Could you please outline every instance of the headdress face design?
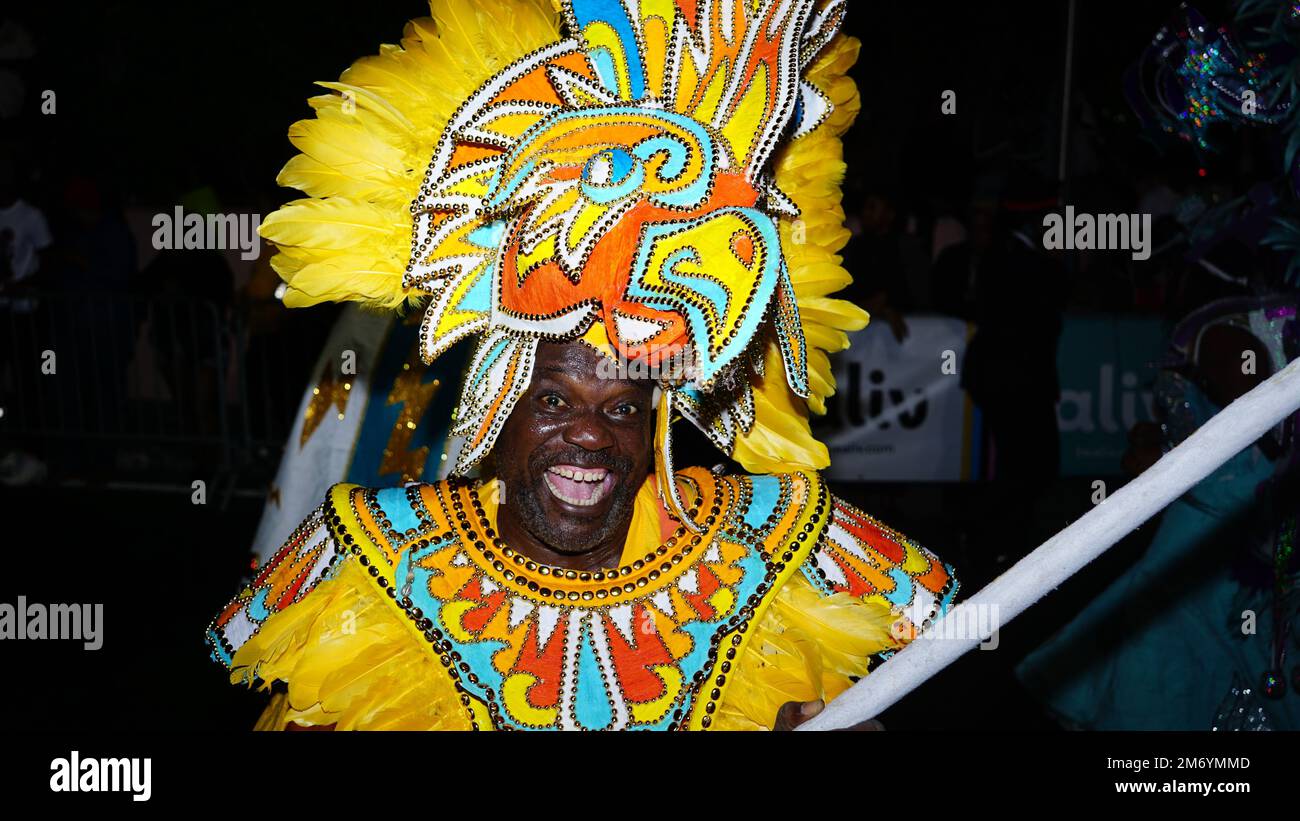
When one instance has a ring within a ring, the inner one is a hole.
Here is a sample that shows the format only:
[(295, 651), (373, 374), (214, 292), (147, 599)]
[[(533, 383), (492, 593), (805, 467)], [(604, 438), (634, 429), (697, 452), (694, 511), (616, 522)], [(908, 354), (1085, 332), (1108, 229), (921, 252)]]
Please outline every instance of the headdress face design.
[[(581, 338), (613, 358), (656, 366), (682, 356), (690, 365), (682, 379), (664, 381), (658, 430), (660, 478), (671, 475), (670, 421), (684, 414), (728, 454), (753, 429), (756, 413), (777, 414), (797, 397), (816, 407), (830, 390), (822, 350), (842, 348), (843, 331), (865, 324), (865, 313), (824, 296), (845, 278), (834, 254), (841, 244), (838, 201), (839, 146), (836, 132), (829, 171), (801, 170), (791, 178), (833, 188), (831, 226), (817, 259), (806, 258), (798, 273), (807, 278), (813, 261), (837, 266), (826, 282), (801, 288), (818, 318), (806, 324), (783, 244), (781, 218), (799, 219), (798, 192), (782, 193), (773, 172), (773, 155), (781, 145), (814, 132), (836, 110), (825, 88), (807, 79), (810, 67), (834, 40), (844, 12), (844, 0), (566, 0), (558, 5), (568, 38), (534, 47), (488, 77), (446, 120), (411, 205), (410, 253), (401, 283), (407, 295), (427, 297), (421, 335), (423, 357), (429, 362), (467, 335), (478, 335), (452, 433), (464, 439), (454, 469), (466, 473), (490, 451), (498, 430), (530, 383), (537, 343)], [(501, 4), (502, 11), (468, 12), (451, 0), (431, 4), (442, 30), (454, 17), (467, 41), (481, 43), (468, 28), (501, 23), (509, 5), (537, 15), (537, 0)], [(852, 61), (851, 53), (826, 83), (855, 108), (856, 94), (842, 72)], [(783, 376), (780, 399), (755, 402), (755, 384)], [(819, 332), (811, 369), (805, 324)], [(296, 249), (281, 242), (273, 223), (268, 232), (292, 263)], [(680, 512), (673, 482), (660, 485)]]

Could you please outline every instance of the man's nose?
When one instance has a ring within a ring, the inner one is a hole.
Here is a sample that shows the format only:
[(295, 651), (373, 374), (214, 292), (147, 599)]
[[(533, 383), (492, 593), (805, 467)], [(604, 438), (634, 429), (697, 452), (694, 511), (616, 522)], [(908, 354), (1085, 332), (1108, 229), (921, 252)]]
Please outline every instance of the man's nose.
[(614, 446), (614, 437), (598, 411), (590, 410), (581, 414), (576, 418), (565, 428), (563, 436), (566, 443), (591, 451), (598, 451)]

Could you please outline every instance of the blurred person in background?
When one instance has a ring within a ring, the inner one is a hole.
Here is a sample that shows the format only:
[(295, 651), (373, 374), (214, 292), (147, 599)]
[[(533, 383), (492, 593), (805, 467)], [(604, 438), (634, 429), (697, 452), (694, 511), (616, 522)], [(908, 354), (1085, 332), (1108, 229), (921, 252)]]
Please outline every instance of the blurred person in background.
[(853, 235), (844, 251), (844, 266), (854, 277), (854, 282), (845, 291), (842, 297), (867, 310), (872, 317), (888, 324), (896, 339), (901, 342), (908, 334), (903, 314), (910, 306), (896, 201), (891, 195), (883, 191), (869, 191), (848, 204), (846, 210), (846, 225)]
[(933, 268), (934, 302), (940, 312), (972, 321), (977, 327), (960, 367), (961, 384), (981, 411), (993, 449), (990, 494), (981, 517), (985, 557), (1000, 566), (1036, 545), (1031, 512), (1044, 491), (1059, 474), (1059, 433), (1055, 408), (1060, 396), (1057, 353), (1067, 288), (1064, 265), (1042, 248), (1037, 203), (1045, 202), (1042, 189), (1023, 182), (1005, 202), (986, 190), (978, 194), (971, 205), (968, 240), (945, 249)]
[[(37, 423), (36, 380), (40, 378), (40, 346), (38, 336), (38, 300), (20, 295), (38, 283), (43, 261), (53, 240), (47, 220), (43, 212), (20, 196), (21, 183), (16, 162), (19, 147), (12, 145), (0, 146), (0, 338), (8, 349), (7, 372), (0, 372), (0, 406), (8, 418), (6, 428), (30, 428)], [(10, 440), (5, 447), (9, 449), (0, 456), (0, 482), (9, 485), (25, 484), (42, 480), (46, 472), (46, 464)]]
[[(1015, 673), (1055, 719), (1071, 729), (1116, 730), (1300, 729), (1300, 692), (1300, 667), (1295, 664), (1300, 565), (1295, 549), (1300, 493), (1296, 437), (1298, 413), (1209, 475), (1165, 510), (1151, 544), (1141, 558), (1072, 621), (1020, 663)], [(1172, 358), (1155, 383), (1162, 424), (1144, 423), (1133, 429), (1123, 467), (1137, 476), (1221, 410), (1300, 353), (1296, 298), (1292, 296), (1228, 299), (1211, 304), (1187, 317), (1173, 332)], [(1243, 352), (1250, 352), (1258, 367), (1243, 369)]]
[(114, 440), (123, 432), (127, 366), (135, 348), (129, 294), (138, 265), (134, 240), (119, 210), (95, 179), (73, 176), (64, 185), (56, 241), (50, 255), (48, 285), (55, 292), (48, 302), (51, 347), (59, 354), (60, 378), (51, 383), (58, 410), (57, 425), (72, 436), (57, 436), (55, 449), (59, 470), (102, 474), (114, 467)]

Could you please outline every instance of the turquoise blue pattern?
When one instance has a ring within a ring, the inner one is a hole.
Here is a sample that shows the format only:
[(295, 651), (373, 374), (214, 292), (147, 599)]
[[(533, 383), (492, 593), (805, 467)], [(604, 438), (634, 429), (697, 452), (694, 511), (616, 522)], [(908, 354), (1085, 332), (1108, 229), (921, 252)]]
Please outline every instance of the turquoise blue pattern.
[(891, 567), (889, 573), (895, 584), (894, 590), (885, 596), (892, 606), (903, 607), (912, 601), (915, 592), (912, 577), (898, 567)]
[(265, 620), (270, 614), (266, 606), (266, 600), (269, 593), (269, 589), (265, 587), (259, 589), (255, 595), (250, 599), (246, 609), (247, 616), (254, 622), (259, 624)]
[(589, 627), (584, 623), (577, 662), (578, 666), (576, 686), (575, 712), (578, 723), (585, 729), (600, 730), (609, 726), (613, 719), (613, 714), (610, 704), (610, 696), (602, 682), (599, 664), (593, 644)]
[[(618, 37), (629, 69), (630, 94), (632, 102), (645, 98), (645, 77), (638, 43), (625, 7), (617, 0), (574, 0), (571, 4), (575, 21), (583, 30), (593, 23), (602, 22), (608, 24)], [(589, 55), (597, 58), (598, 73), (604, 86), (613, 94), (619, 93), (618, 85), (613, 63), (606, 49), (591, 49)]]
[(765, 528), (766, 518), (775, 507), (780, 498), (780, 479), (775, 476), (756, 476), (751, 478), (750, 484), (752, 497), (751, 503), (743, 515), (742, 520), (753, 529), (761, 531)]
[[(429, 593), (429, 583), (434, 571), (420, 566), (422, 559), (445, 548), (457, 538), (453, 533), (425, 534), (433, 537), (429, 545), (406, 550), (399, 560), (394, 577), (396, 586), (406, 596), (405, 585), (410, 580), (410, 599), (434, 624), (477, 677), (477, 684), (461, 676), (461, 687), (485, 703), (501, 691), (504, 680), (492, 662), (492, 655), (506, 645), (498, 640), (460, 641), (449, 634), (442, 618), (443, 602)], [(588, 730), (611, 726), (614, 718), (610, 700), (600, 673), (599, 658), (589, 626), (584, 622), (578, 646), (574, 710), (579, 723)], [(680, 663), (680, 669), (687, 678), (710, 668), (709, 651), (713, 642), (735, 611), (718, 612), (712, 620), (690, 622), (681, 628), (692, 640), (692, 646)], [(754, 487), (749, 509), (731, 508), (721, 532), (735, 531), (741, 521), (764, 522), (780, 498), (778, 480), (774, 477), (751, 477)], [(738, 602), (744, 602), (758, 592), (768, 568), (758, 550), (750, 550), (735, 563), (743, 572), (740, 582), (733, 587)], [(654, 724), (636, 725), (635, 729), (664, 730), (675, 720), (671, 711)], [(398, 521), (398, 495), (386, 498), (385, 514), (394, 522)], [(694, 688), (685, 688), (679, 704), (683, 712), (689, 712), (695, 697)], [(499, 719), (518, 729), (529, 729), (503, 712)], [(570, 608), (557, 604), (562, 625), (567, 620)], [(410, 502), (403, 492), (400, 502), (409, 506)]]
[(375, 494), (375, 501), (392, 524), (393, 529), (402, 534), (409, 529), (416, 529), (420, 528), (420, 522), (410, 504), (405, 488), (401, 487), (381, 489)]

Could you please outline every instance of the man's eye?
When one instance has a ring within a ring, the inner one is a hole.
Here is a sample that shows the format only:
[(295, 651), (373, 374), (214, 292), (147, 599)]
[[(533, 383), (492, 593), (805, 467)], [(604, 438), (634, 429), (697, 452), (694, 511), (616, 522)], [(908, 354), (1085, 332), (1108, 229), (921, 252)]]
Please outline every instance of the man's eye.
[(563, 407), (565, 404), (564, 400), (556, 394), (551, 393), (542, 397), (542, 403), (549, 407), (556, 408)]
[(633, 415), (639, 412), (639, 408), (633, 404), (624, 403), (615, 407), (614, 412), (619, 415)]

